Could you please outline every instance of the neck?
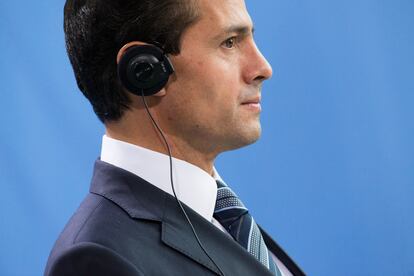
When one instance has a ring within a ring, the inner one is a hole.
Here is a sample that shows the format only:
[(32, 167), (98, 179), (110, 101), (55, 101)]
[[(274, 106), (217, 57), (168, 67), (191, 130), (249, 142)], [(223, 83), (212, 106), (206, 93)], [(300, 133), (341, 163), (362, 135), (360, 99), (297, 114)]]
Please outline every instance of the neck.
[[(115, 122), (109, 122), (105, 123), (106, 129), (106, 135), (112, 138), (126, 142), (168, 155), (168, 149), (164, 140), (149, 117), (145, 108), (136, 108), (132, 107), (131, 110), (126, 111), (122, 118)], [(194, 148), (188, 143), (177, 136), (170, 134), (167, 127), (163, 123), (155, 111), (150, 109), (151, 113), (154, 119), (163, 132), (170, 148), (172, 157), (186, 161), (200, 168), (208, 173), (208, 174), (213, 175), (213, 167), (216, 154), (202, 152)]]

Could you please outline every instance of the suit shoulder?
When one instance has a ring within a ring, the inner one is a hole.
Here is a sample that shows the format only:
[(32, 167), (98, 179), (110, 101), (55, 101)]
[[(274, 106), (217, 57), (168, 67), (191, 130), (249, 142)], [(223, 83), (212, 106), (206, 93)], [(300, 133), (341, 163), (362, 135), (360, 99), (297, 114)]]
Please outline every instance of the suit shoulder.
[(101, 245), (88, 242), (82, 242), (65, 249), (55, 260), (51, 265), (48, 271), (45, 272), (45, 276), (53, 276), (96, 275), (100, 275), (104, 276), (108, 275), (131, 276), (143, 276), (144, 274), (135, 266), (114, 251)]
[[(51, 267), (61, 255), (80, 244), (96, 244), (109, 249), (128, 260), (133, 260), (140, 259), (145, 253), (147, 248), (151, 248), (159, 244), (160, 227), (159, 222), (138, 219), (134, 219), (121, 207), (112, 201), (99, 195), (89, 194), (69, 221), (57, 240), (50, 254), (46, 267), (46, 271), (49, 271)], [(133, 247), (130, 246), (133, 242)]]
[(120, 207), (106, 198), (95, 194), (88, 194), (76, 211), (69, 220), (62, 231), (57, 240), (54, 247), (66, 247), (81, 241), (89, 241), (93, 242), (93, 240), (87, 240), (87, 237), (96, 236), (97, 233), (104, 231), (109, 228), (113, 228), (115, 223), (117, 224), (126, 220), (130, 220), (130, 216)]
[[(100, 196), (93, 194), (88, 194), (75, 212), (69, 220), (63, 230), (60, 234), (53, 247), (50, 254), (46, 268), (46, 271), (48, 271), (51, 264), (55, 262), (56, 259), (70, 248), (72, 248), (77, 244), (79, 239), (81, 239), (85, 232), (90, 234), (91, 230), (91, 220), (93, 226), (93, 221), (96, 220), (95, 216), (100, 213), (102, 213), (101, 209), (104, 208), (108, 212), (108, 210), (118, 208), (115, 206), (110, 206), (114, 204), (112, 204), (106, 199)], [(90, 242), (94, 242), (91, 239)]]
[(88, 223), (92, 216), (93, 217), (95, 212), (105, 204), (105, 198), (97, 195), (91, 194), (89, 193), (69, 220), (65, 226), (58, 239), (56, 242), (55, 247), (65, 247), (75, 243), (78, 236), (82, 231)]

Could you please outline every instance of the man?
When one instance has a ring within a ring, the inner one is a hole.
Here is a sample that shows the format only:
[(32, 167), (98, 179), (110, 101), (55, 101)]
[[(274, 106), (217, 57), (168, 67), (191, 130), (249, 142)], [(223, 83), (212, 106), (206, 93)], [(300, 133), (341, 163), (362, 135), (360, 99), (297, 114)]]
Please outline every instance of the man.
[[(67, 48), (80, 90), (90, 101), (96, 114), (106, 127), (100, 160), (96, 162), (90, 192), (67, 225), (53, 248), (44, 275), (301, 275), (305, 275), (264, 231), (259, 228), (243, 204), (223, 181), (214, 168), (214, 161), (218, 154), (253, 143), (260, 137), (260, 99), (262, 82), (272, 76), (271, 67), (256, 47), (253, 38), (253, 26), (243, 0), (66, 0), (64, 20)], [(156, 74), (165, 78), (165, 82), (148, 89)], [(166, 55), (139, 54), (149, 49), (161, 52)], [(180, 206), (177, 198), (184, 204)]]

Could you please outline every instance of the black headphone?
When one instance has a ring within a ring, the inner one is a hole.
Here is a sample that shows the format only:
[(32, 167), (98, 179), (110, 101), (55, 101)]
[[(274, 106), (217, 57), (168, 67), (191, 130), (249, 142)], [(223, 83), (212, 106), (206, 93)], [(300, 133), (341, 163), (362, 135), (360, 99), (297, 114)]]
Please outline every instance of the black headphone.
[(134, 45), (127, 49), (125, 53), (121, 58), (118, 64), (118, 76), (121, 83), (127, 90), (136, 95), (141, 96), (141, 95), (150, 96), (158, 92), (167, 84), (169, 77), (174, 71), (174, 69), (170, 60), (162, 49), (154, 45)]

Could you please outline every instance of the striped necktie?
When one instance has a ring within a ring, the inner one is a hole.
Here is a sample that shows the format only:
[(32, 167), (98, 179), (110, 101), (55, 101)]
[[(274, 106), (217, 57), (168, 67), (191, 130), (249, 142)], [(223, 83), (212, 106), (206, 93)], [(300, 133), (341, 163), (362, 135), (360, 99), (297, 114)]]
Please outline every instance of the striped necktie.
[(274, 275), (278, 276), (282, 275), (280, 271), (270, 255), (259, 228), (247, 209), (237, 196), (225, 183), (220, 180), (216, 180), (218, 189), (215, 210), (213, 216), (230, 234), (235, 240), (251, 254), (261, 263), (269, 269)]

